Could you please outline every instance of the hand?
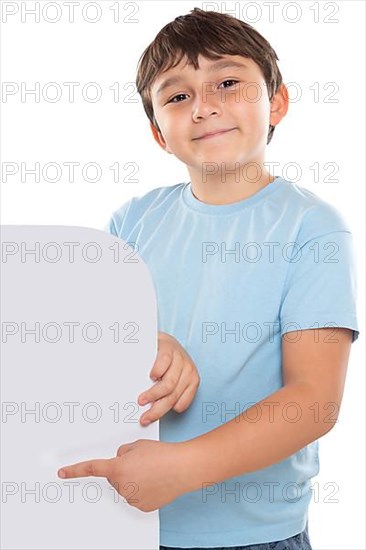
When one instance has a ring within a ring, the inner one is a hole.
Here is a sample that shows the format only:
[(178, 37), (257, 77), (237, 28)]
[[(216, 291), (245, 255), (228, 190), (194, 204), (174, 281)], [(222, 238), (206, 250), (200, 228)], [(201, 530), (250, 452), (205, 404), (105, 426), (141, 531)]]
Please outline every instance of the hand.
[(138, 396), (138, 401), (139, 405), (145, 405), (151, 402), (155, 402), (149, 410), (140, 416), (140, 422), (144, 425), (159, 419), (171, 409), (179, 413), (184, 412), (190, 405), (194, 398), (200, 382), (200, 378), (195, 365), (192, 359), (185, 350), (175, 338), (167, 333), (158, 332), (158, 351), (156, 360), (150, 373), (150, 377), (154, 380), (158, 380), (156, 384), (149, 389)]
[(152, 440), (140, 439), (133, 442), (120, 446), (115, 458), (90, 460), (63, 467), (58, 472), (59, 477), (66, 478), (85, 477), (94, 476), (107, 478), (108, 482), (126, 499), (127, 503), (145, 512), (153, 511), (167, 504), (182, 494), (189, 491), (185, 481), (189, 478), (189, 458), (184, 443), (169, 443)]

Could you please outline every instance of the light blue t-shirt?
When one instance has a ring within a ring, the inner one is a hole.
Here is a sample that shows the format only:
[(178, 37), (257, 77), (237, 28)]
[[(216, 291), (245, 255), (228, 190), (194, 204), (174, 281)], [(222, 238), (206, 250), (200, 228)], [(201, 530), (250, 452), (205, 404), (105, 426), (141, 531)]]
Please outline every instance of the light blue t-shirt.
[[(160, 421), (160, 441), (179, 442), (199, 436), (227, 422), (283, 386), (281, 366), (281, 338), (286, 332), (291, 340), (300, 338), (302, 329), (338, 326), (353, 329), (353, 342), (358, 336), (355, 263), (352, 235), (339, 211), (310, 191), (277, 176), (274, 181), (247, 199), (224, 205), (211, 205), (200, 201), (193, 195), (190, 182), (155, 189), (140, 197), (134, 197), (114, 212), (106, 230), (133, 246), (150, 270), (156, 293), (158, 308), (158, 330), (173, 335), (191, 356), (199, 372), (201, 382), (194, 400), (184, 413), (168, 412)], [(183, 548), (237, 546), (281, 540), (301, 532), (306, 526), (309, 503), (312, 497), (311, 478), (319, 473), (318, 440), (284, 460), (269, 467), (183, 495), (159, 510), (161, 545)]]

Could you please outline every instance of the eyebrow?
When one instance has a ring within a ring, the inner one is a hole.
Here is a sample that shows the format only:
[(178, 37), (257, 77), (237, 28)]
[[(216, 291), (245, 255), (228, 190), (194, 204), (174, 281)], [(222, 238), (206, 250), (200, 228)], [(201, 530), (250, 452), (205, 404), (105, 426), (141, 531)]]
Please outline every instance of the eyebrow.
[[(221, 60), (212, 64), (207, 70), (208, 73), (212, 73), (216, 70), (233, 67), (238, 68), (243, 68), (248, 69), (247, 65), (233, 60)], [(180, 76), (175, 76), (166, 79), (162, 82), (157, 91), (156, 94), (159, 95), (168, 87), (183, 81), (185, 80)]]

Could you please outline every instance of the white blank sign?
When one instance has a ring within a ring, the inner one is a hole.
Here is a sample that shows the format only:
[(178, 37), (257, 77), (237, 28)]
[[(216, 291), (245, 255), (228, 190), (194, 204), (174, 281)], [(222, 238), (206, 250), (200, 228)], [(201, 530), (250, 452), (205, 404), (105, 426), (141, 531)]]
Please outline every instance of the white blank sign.
[[(105, 232), (89, 228), (64, 226), (1, 226), (1, 399), (2, 403), (1, 436), (1, 549), (35, 549), (104, 549), (154, 550), (159, 548), (158, 511), (145, 513), (127, 503), (104, 478), (76, 478), (62, 481), (56, 471), (62, 466), (89, 459), (114, 457), (120, 445), (138, 439), (159, 439), (157, 422), (142, 428), (138, 418), (150, 407), (137, 405), (137, 396), (152, 385), (149, 374), (157, 354), (157, 321), (156, 298), (149, 270), (131, 246)], [(137, 490), (132, 481), (129, 497)]]

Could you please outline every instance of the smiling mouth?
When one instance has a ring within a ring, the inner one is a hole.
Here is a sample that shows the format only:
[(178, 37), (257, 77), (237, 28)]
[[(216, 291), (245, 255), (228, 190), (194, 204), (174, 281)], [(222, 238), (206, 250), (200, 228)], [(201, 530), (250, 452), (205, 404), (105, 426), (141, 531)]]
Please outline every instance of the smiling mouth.
[(223, 135), (236, 129), (237, 128), (233, 128), (231, 129), (225, 130), (209, 134), (207, 134), (201, 137), (193, 139), (196, 140), (204, 140), (218, 137)]

